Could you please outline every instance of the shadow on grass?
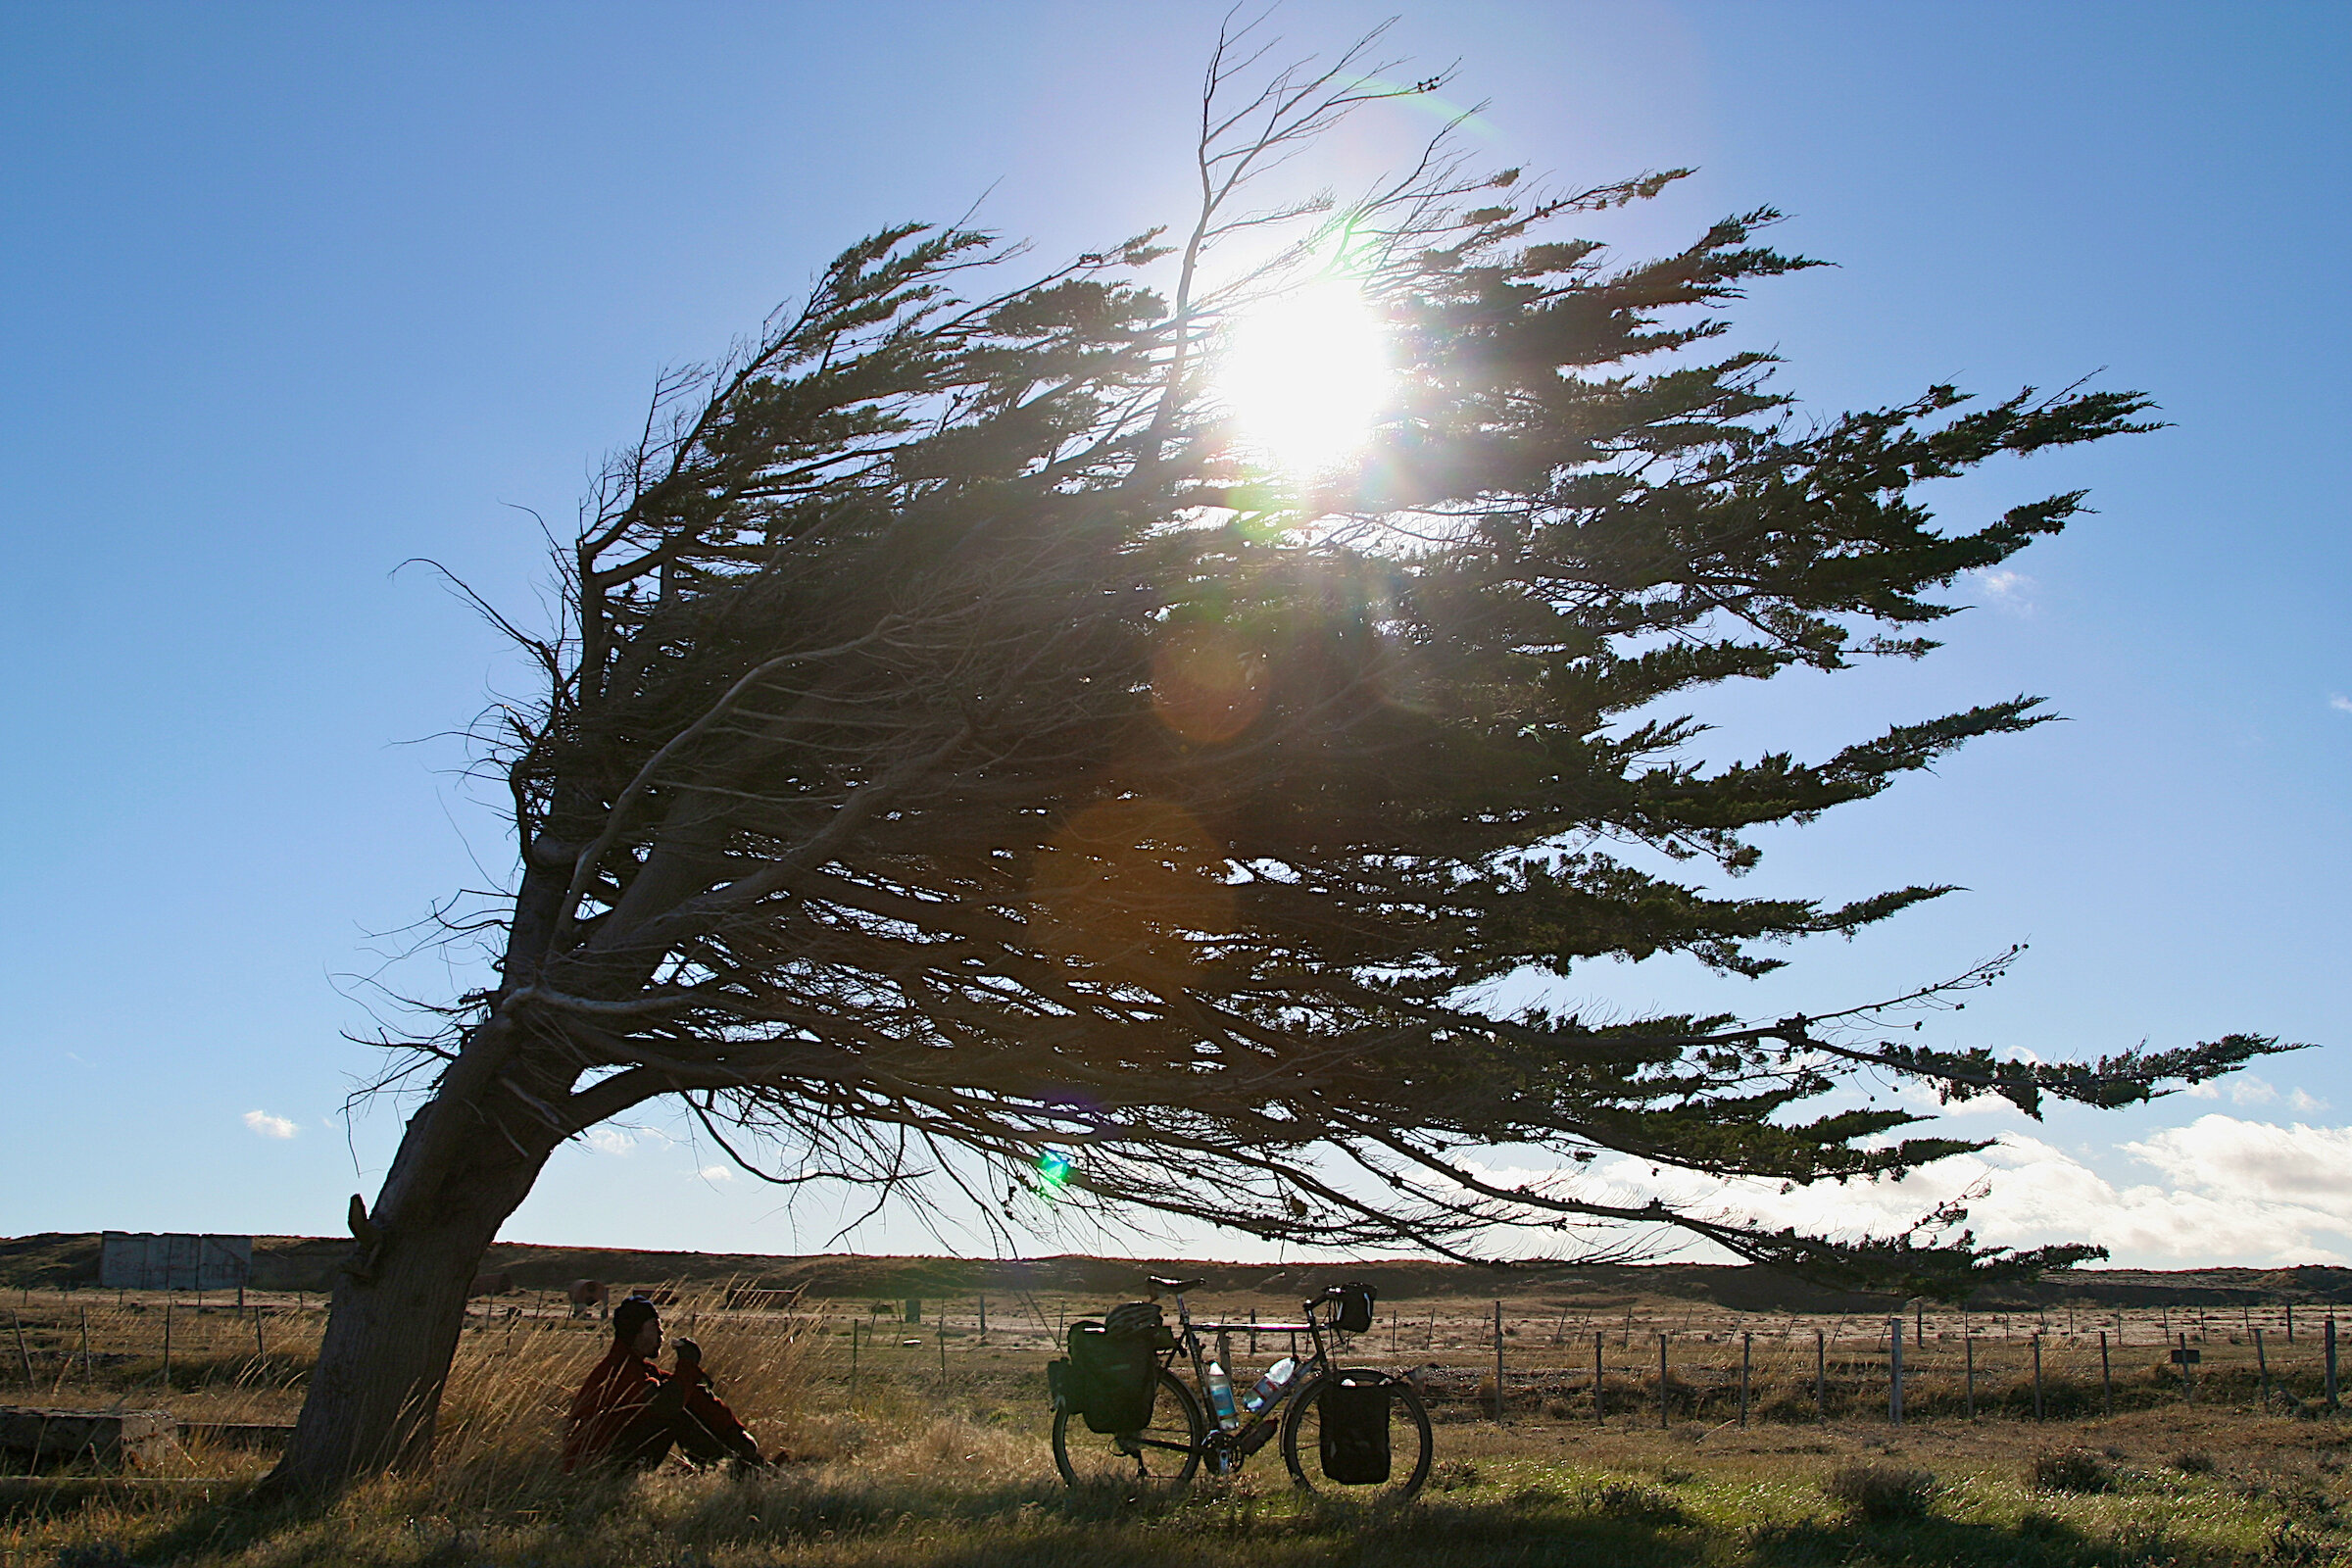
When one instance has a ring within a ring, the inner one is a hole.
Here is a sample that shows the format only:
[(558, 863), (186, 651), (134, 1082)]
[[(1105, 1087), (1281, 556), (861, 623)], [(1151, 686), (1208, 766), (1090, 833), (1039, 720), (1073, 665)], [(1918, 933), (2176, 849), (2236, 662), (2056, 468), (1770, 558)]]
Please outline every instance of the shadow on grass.
[(2014, 1528), (1933, 1516), (1897, 1524), (1843, 1520), (1764, 1527), (1749, 1534), (1744, 1561), (1773, 1567), (1862, 1562), (1909, 1562), (2007, 1568), (2199, 1568), (2245, 1562), (2242, 1552), (2201, 1544), (2158, 1531), (2129, 1528), (2113, 1537), (2093, 1536), (2052, 1515), (2029, 1511)]
[(1897, 1562), (2034, 1568), (2195, 1568), (2244, 1560), (2216, 1546), (2149, 1530), (2096, 1536), (2035, 1509), (2012, 1527), (1941, 1516), (1880, 1522), (1833, 1514), (1791, 1522), (1719, 1521), (1656, 1484), (1621, 1478), (1524, 1488), (1506, 1495), (1446, 1495), (1410, 1504), (1366, 1505), (1271, 1487), (1200, 1488), (1185, 1495), (1146, 1494), (1113, 1485), (1071, 1491), (1046, 1479), (960, 1488), (909, 1478), (865, 1479), (784, 1474), (738, 1481), (722, 1477), (549, 1477), (496, 1504), (458, 1507), (428, 1480), (376, 1484), (334, 1501), (262, 1500), (245, 1485), (203, 1495), (149, 1494), (143, 1504), (93, 1484), (49, 1483), (46, 1502), (28, 1501), (21, 1487), (0, 1492), (13, 1520), (54, 1519), (66, 1528), (48, 1544), (57, 1561), (156, 1564), (217, 1562), (250, 1554), (282, 1563), (538, 1564), (546, 1568), (631, 1568), (733, 1555), (916, 1568), (1290, 1568), (1337, 1562), (1359, 1568), (1683, 1567), (1696, 1563), (1781, 1568)]

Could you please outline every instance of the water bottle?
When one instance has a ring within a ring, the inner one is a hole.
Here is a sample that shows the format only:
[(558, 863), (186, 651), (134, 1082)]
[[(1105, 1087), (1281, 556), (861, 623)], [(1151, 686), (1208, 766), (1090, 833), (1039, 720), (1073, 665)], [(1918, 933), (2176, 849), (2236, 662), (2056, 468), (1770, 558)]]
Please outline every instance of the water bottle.
[(1232, 1431), (1238, 1426), (1238, 1416), (1233, 1387), (1230, 1377), (1220, 1362), (1211, 1359), (1206, 1365), (1205, 1378), (1212, 1414), (1218, 1425), (1225, 1430)]
[(1267, 1369), (1247, 1396), (1245, 1402), (1250, 1413), (1254, 1414), (1266, 1408), (1283, 1391), (1296, 1373), (1297, 1365), (1295, 1358), (1286, 1356)]

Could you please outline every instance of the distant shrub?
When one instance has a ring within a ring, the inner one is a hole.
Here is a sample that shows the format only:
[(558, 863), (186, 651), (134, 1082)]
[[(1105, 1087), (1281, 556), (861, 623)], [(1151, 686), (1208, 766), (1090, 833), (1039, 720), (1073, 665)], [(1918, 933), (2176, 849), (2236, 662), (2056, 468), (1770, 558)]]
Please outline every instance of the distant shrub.
[(1446, 1460), (1435, 1464), (1426, 1485), (1438, 1491), (1449, 1492), (1476, 1486), (1480, 1479), (1480, 1472), (1476, 1464), (1463, 1460)]
[(2190, 1449), (2176, 1455), (2172, 1461), (2173, 1466), (2184, 1474), (2195, 1475), (2211, 1474), (2216, 1468), (2216, 1462), (2210, 1453), (2200, 1449)]
[(1913, 1467), (1868, 1462), (1852, 1462), (1835, 1470), (1823, 1481), (1824, 1494), (1859, 1517), (1874, 1523), (1888, 1523), (1925, 1518), (1928, 1513), (1936, 1483), (1932, 1473)]
[(2086, 1447), (2046, 1449), (2035, 1455), (2031, 1464), (2029, 1479), (2034, 1491), (2087, 1494), (2104, 1493), (2113, 1490), (2117, 1479), (2114, 1467), (2104, 1456)]
[(1651, 1526), (1685, 1523), (1689, 1516), (1678, 1498), (1661, 1488), (1630, 1480), (1611, 1480), (1602, 1483), (1592, 1491), (1592, 1505), (1595, 1511), (1613, 1519)]

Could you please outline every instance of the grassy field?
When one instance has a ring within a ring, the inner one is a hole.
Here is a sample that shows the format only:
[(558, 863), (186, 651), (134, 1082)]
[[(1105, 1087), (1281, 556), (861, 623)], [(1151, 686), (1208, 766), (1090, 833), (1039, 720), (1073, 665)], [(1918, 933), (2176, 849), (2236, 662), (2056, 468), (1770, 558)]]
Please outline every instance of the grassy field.
[[(481, 1303), (463, 1344), (432, 1475), (370, 1484), (323, 1510), (257, 1507), (243, 1494), (270, 1463), (268, 1451), (200, 1434), (150, 1475), (0, 1478), (0, 1564), (330, 1563), (603, 1565), (898, 1564), (1050, 1568), (1061, 1564), (1688, 1564), (1931, 1563), (2151, 1564), (2352, 1562), (2352, 1423), (2320, 1409), (2316, 1317), (2286, 1346), (2281, 1322), (2150, 1312), (2048, 1324), (2042, 1338), (2044, 1416), (2032, 1420), (2031, 1354), (2039, 1320), (1906, 1318), (1907, 1424), (1886, 1423), (1886, 1320), (1742, 1317), (1672, 1300), (1504, 1300), (1504, 1423), (1494, 1420), (1494, 1307), (1460, 1300), (1396, 1303), (1348, 1358), (1407, 1368), (1424, 1382), (1437, 1423), (1438, 1473), (1419, 1503), (1388, 1513), (1296, 1497), (1270, 1449), (1239, 1477), (1171, 1500), (1071, 1493), (1053, 1480), (1041, 1370), (1062, 1322), (1109, 1303), (1089, 1298), (992, 1302), (985, 1339), (975, 1299), (909, 1326), (854, 1301), (804, 1311), (727, 1311), (715, 1296), (679, 1298), (664, 1316), (701, 1341), (727, 1396), (788, 1463), (769, 1476), (563, 1477), (554, 1461), (564, 1400), (601, 1348), (603, 1328), (533, 1298)], [(26, 1403), (171, 1409), (184, 1421), (238, 1424), (291, 1420), (321, 1324), (315, 1300), (171, 1302), (172, 1364), (165, 1380), (162, 1298), (33, 1292), (8, 1298), (19, 1340), (0, 1342)], [(2163, 1347), (2166, 1329), (2201, 1350), (2192, 1403)], [(1193, 1303), (1237, 1321), (1297, 1305), (1235, 1299)], [(1590, 1394), (1593, 1335), (1601, 1335), (1608, 1406), (1596, 1423)], [(2107, 1330), (2118, 1414), (2105, 1416), (2095, 1336)], [(2263, 1410), (2251, 1328), (2263, 1327), (2274, 1389)], [(1250, 1352), (1245, 1329), (1234, 1348), (1246, 1370), (1283, 1353), (1277, 1337)], [(1830, 1420), (1814, 1419), (1815, 1367), (1828, 1371)], [(1750, 1424), (1738, 1424), (1739, 1367), (1747, 1353)], [(1974, 1354), (1978, 1418), (1965, 1416), (1966, 1361)], [(1656, 1336), (1664, 1333), (1670, 1365), (1660, 1413)]]

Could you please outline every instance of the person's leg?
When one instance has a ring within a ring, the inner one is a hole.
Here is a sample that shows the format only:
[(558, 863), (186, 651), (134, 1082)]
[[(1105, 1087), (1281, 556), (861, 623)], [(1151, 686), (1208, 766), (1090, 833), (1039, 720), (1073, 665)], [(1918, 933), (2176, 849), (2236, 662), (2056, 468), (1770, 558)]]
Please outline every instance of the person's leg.
[(763, 1463), (755, 1441), (733, 1412), (710, 1389), (697, 1387), (688, 1393), (673, 1430), (680, 1450), (700, 1462), (713, 1462), (727, 1458), (758, 1466)]
[(611, 1461), (623, 1467), (649, 1470), (660, 1464), (677, 1441), (680, 1418), (674, 1413), (666, 1415), (647, 1411), (633, 1420), (618, 1433), (607, 1452)]

